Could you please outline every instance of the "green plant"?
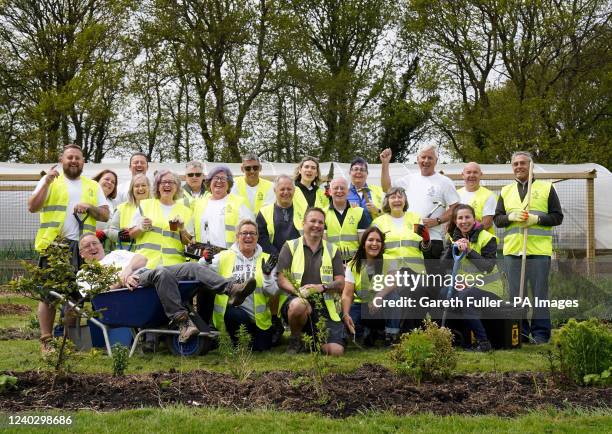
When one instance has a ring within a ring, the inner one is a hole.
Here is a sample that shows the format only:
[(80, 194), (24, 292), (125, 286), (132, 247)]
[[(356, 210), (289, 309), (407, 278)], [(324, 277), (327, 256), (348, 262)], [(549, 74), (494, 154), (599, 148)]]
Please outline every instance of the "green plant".
[(448, 328), (440, 327), (428, 318), (424, 321), (425, 329), (416, 329), (409, 333), (403, 335), (399, 344), (394, 347), (390, 353), (390, 358), (396, 365), (399, 373), (410, 377), (413, 381), (420, 383), (422, 379), (432, 379), (436, 380), (449, 378), (457, 364), (457, 356), (452, 344), (452, 333)]
[(308, 298), (313, 299), (314, 309), (317, 313), (318, 319), (316, 323), (309, 321), (312, 327), (310, 335), (306, 334), (303, 337), (304, 343), (309, 350), (311, 358), (312, 371), (312, 382), (314, 386), (316, 395), (319, 403), (324, 404), (329, 401), (329, 397), (324, 387), (324, 377), (326, 373), (326, 369), (324, 365), (322, 356), (323, 354), (322, 346), (327, 342), (329, 332), (327, 328), (326, 318), (323, 313), (326, 308), (323, 302), (323, 295), (319, 293), (313, 294)]
[(112, 348), (112, 360), (113, 376), (119, 377), (124, 375), (129, 363), (129, 348), (117, 342)]
[(252, 360), (252, 353), (251, 346), (252, 338), (245, 325), (242, 323), (237, 332), (235, 344), (227, 332), (221, 333), (219, 339), (219, 351), (230, 370), (231, 375), (242, 382), (246, 381), (253, 373)]
[(554, 341), (559, 354), (560, 365), (561, 371), (578, 384), (593, 384), (596, 379), (593, 375), (602, 376), (612, 365), (612, 330), (610, 326), (595, 319), (579, 322), (574, 319), (570, 319), (567, 324), (562, 327), (556, 335)]
[(58, 373), (64, 373), (71, 372), (76, 362), (76, 349), (74, 343), (66, 338), (66, 333), (62, 338), (54, 338), (49, 341), (50, 350), (42, 354), (42, 359), (43, 363), (46, 367), (54, 370)]
[(18, 379), (16, 377), (8, 375), (0, 375), (0, 393), (3, 393), (13, 389), (17, 389), (17, 383)]

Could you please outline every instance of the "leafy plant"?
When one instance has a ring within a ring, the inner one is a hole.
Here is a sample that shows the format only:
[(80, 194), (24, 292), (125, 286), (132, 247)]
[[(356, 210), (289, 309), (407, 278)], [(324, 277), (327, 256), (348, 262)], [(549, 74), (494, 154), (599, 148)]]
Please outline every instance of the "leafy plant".
[(17, 389), (17, 383), (18, 379), (16, 377), (8, 375), (0, 375), (0, 393), (3, 393), (13, 389)]
[(570, 319), (567, 324), (563, 326), (555, 336), (554, 341), (559, 354), (560, 366), (563, 373), (578, 384), (594, 384), (598, 381), (597, 376), (602, 380), (608, 381), (609, 375), (609, 369), (612, 365), (612, 331), (610, 326), (595, 319), (579, 322), (574, 319)]
[(390, 353), (391, 360), (397, 364), (397, 369), (400, 374), (406, 375), (419, 384), (423, 379), (432, 379), (436, 380), (449, 378), (457, 364), (457, 356), (452, 344), (452, 332), (447, 327), (440, 327), (428, 317), (424, 322), (425, 329), (416, 329), (409, 333), (403, 335), (399, 344), (394, 347)]
[(219, 337), (219, 353), (223, 356), (232, 376), (242, 382), (246, 381), (251, 375), (253, 371), (252, 366), (252, 351), (251, 346), (252, 338), (245, 325), (242, 323), (237, 332), (235, 344), (227, 332), (221, 333)]
[(129, 363), (129, 348), (117, 342), (112, 348), (112, 360), (113, 376), (118, 377), (124, 375)]
[(54, 338), (49, 341), (50, 350), (42, 354), (42, 359), (43, 363), (47, 368), (52, 369), (57, 373), (63, 374), (64, 373), (71, 372), (76, 362), (76, 348), (73, 342), (67, 339), (66, 332), (62, 338)]
[(304, 343), (309, 350), (310, 354), (312, 369), (312, 380), (318, 400), (322, 405), (330, 399), (324, 387), (324, 378), (326, 371), (322, 358), (323, 352), (322, 347), (327, 341), (329, 332), (327, 328), (326, 318), (323, 314), (325, 307), (322, 294), (317, 293), (312, 295), (308, 298), (313, 299), (314, 309), (317, 313), (318, 319), (314, 325), (310, 320), (311, 328), (311, 335), (305, 334), (303, 338)]

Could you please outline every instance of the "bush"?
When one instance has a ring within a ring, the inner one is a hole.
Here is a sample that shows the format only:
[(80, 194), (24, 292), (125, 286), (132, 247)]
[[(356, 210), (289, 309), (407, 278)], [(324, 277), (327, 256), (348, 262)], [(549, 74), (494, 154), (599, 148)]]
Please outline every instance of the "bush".
[(408, 376), (418, 383), (423, 379), (441, 380), (449, 378), (457, 364), (457, 357), (452, 344), (453, 335), (449, 328), (440, 327), (430, 319), (425, 319), (425, 329), (416, 329), (409, 333), (403, 335), (399, 344), (394, 347), (390, 354), (391, 360), (397, 364), (397, 369), (400, 374)]
[(571, 318), (566, 325), (561, 328), (555, 338), (555, 344), (558, 350), (561, 370), (577, 384), (599, 384), (598, 377), (606, 381), (609, 377), (609, 371), (612, 364), (612, 329), (607, 325), (595, 319), (579, 322)]
[(113, 376), (119, 377), (124, 375), (129, 363), (129, 348), (123, 345), (116, 343), (112, 348), (112, 360)]

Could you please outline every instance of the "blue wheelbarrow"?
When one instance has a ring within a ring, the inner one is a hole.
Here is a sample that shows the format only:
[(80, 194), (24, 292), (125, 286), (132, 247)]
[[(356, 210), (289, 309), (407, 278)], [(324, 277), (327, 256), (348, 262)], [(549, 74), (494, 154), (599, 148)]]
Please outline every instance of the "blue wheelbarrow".
[[(111, 290), (98, 294), (91, 299), (92, 307), (100, 316), (96, 318), (90, 317), (73, 302), (61, 295), (52, 291), (51, 294), (70, 306), (76, 312), (102, 331), (107, 354), (113, 356), (109, 336), (109, 330), (116, 328), (131, 328), (135, 334), (129, 355), (132, 356), (142, 336), (146, 333), (165, 336), (167, 346), (173, 354), (184, 356), (194, 356), (207, 353), (214, 345), (219, 332), (213, 329), (194, 312), (188, 308), (190, 316), (200, 331), (199, 335), (182, 344), (178, 342), (179, 330), (168, 328), (168, 319), (154, 287), (140, 287), (132, 291), (126, 288)], [(202, 284), (198, 281), (180, 281), (179, 290), (184, 305), (188, 306)]]

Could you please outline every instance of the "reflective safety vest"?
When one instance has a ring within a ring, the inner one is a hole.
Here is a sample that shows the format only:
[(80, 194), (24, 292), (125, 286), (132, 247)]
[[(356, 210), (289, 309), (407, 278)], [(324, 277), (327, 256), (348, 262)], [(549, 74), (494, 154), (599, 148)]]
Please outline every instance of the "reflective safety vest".
[[(124, 202), (119, 204), (116, 211), (119, 215), (119, 230), (128, 229), (132, 227), (132, 223), (134, 218), (135, 213), (138, 207), (128, 202)], [(124, 244), (118, 239), (119, 248), (127, 250), (129, 245), (129, 251), (135, 251), (135, 243), (128, 243)]]
[[(264, 280), (262, 268), (263, 262), (269, 258), (268, 254), (262, 253), (256, 261), (255, 274), (256, 284), (256, 288), (253, 294), (255, 317), (255, 322), (258, 328), (265, 331), (271, 327), (271, 313), (268, 304), (268, 298), (264, 292), (263, 287)], [(230, 296), (223, 294), (217, 294), (214, 301), (213, 320), (214, 326), (219, 330), (225, 330), (224, 317), (228, 301)], [(233, 250), (226, 250), (219, 253), (219, 274), (227, 279), (232, 277), (237, 255)]]
[(368, 185), (369, 190), (370, 188), (371, 200), (375, 206), (376, 206), (380, 209), (382, 208), (382, 204), (385, 193), (383, 191), (381, 186), (375, 185)]
[[(48, 194), (39, 213), (40, 225), (35, 238), (35, 250), (42, 253), (57, 237), (61, 232), (64, 222), (69, 201), (69, 195), (65, 176), (63, 173), (50, 184)], [(97, 206), (99, 183), (81, 175), (80, 179), (82, 183), (81, 198), (80, 202), (86, 203)], [(83, 233), (96, 231), (96, 220), (89, 214), (83, 223)]]
[(325, 220), (327, 236), (327, 241), (335, 244), (339, 248), (348, 250), (352, 256), (357, 251), (359, 244), (358, 225), (363, 215), (364, 209), (360, 207), (352, 207), (348, 204), (348, 211), (341, 226), (337, 216), (331, 205), (326, 210), (326, 216)]
[[(537, 255), (552, 256), (552, 227), (548, 226), (534, 225), (528, 228), (527, 247), (527, 255)], [(531, 203), (529, 213), (540, 216), (548, 214), (548, 200), (552, 185), (550, 182), (539, 180), (534, 180), (531, 186)], [(518, 222), (512, 222), (509, 226), (505, 228), (503, 247), (503, 255), (521, 255), (523, 246), (523, 229)], [(520, 199), (517, 182), (515, 182), (502, 188), (501, 194), (507, 214), (517, 210), (519, 212), (527, 208), (527, 194), (522, 202)]]
[[(305, 211), (309, 208), (306, 198), (299, 187), (295, 185), (295, 190), (293, 198), (294, 218), (296, 215), (298, 219), (303, 222), (304, 218)], [(329, 200), (322, 189), (317, 187), (316, 193), (315, 200), (313, 207), (318, 207), (324, 210), (329, 204)]]
[(236, 187), (236, 194), (244, 199), (245, 203), (254, 213), (256, 215), (264, 205), (264, 201), (273, 185), (271, 181), (261, 178), (258, 181), (254, 204), (251, 204), (249, 200), (249, 196), (247, 192), (247, 185), (245, 177), (242, 176), (234, 179)]
[[(244, 204), (244, 200), (240, 197), (232, 194), (228, 194), (224, 213), (225, 217), (224, 221), (225, 225), (225, 238), (226, 246), (218, 246), (223, 247), (230, 248), (236, 240), (236, 229), (239, 222), (240, 212), (240, 207)], [(209, 201), (212, 197), (212, 195), (206, 195), (202, 198), (198, 198), (193, 205), (195, 235), (196, 241), (200, 242), (209, 241), (203, 239), (203, 235), (201, 229), (201, 222), (205, 211)]]
[(178, 216), (187, 224), (191, 220), (192, 216), (191, 210), (185, 206), (181, 201), (176, 201), (168, 217), (165, 217), (159, 199), (146, 199), (139, 202), (144, 216), (152, 220), (152, 230), (142, 233), (136, 240), (136, 253), (141, 254), (147, 258), (147, 268), (152, 269), (160, 265), (166, 266), (173, 265), (185, 262), (184, 248), (178, 231), (171, 231), (169, 225), (169, 219)]
[[(368, 274), (368, 270), (366, 265), (366, 261), (364, 260), (361, 267), (360, 273), (357, 274), (353, 263), (349, 263), (351, 268), (355, 282), (354, 285), (354, 303), (362, 303), (364, 302), (369, 303), (373, 298), (376, 292), (373, 287), (373, 284)], [(382, 276), (386, 275), (388, 262), (383, 260), (383, 269), (381, 274)]]
[[(502, 281), (502, 276), (496, 264), (489, 274), (481, 271), (465, 256), (461, 261), (458, 273), (464, 276), (464, 281), (475, 282), (474, 286), (480, 289), (488, 291), (493, 293), (501, 298), (505, 298), (504, 287)], [(470, 248), (480, 255), (482, 248), (488, 244), (492, 238), (497, 238), (485, 230), (480, 230), (477, 240), (470, 243)], [(483, 285), (479, 286), (480, 282)]]
[[(193, 206), (195, 202), (197, 199), (205, 197), (211, 193), (207, 191), (206, 191), (198, 197), (194, 197), (191, 190), (187, 184), (182, 188), (183, 200), (184, 205), (193, 210)], [(202, 185), (202, 189), (206, 188), (204, 187), (206, 186)]]
[[(474, 194), (468, 204), (474, 208), (476, 220), (482, 223), (483, 213), (483, 209), (485, 204), (490, 196), (495, 196), (495, 193), (488, 189), (482, 186), (481, 185), (477, 191)], [(458, 189), (458, 194), (462, 197), (467, 191), (465, 187), (461, 187), (463, 188)], [(492, 225), (487, 231), (493, 234), (495, 233)]]
[(419, 224), (421, 220), (420, 216), (416, 213), (407, 210), (404, 215), (404, 222), (402, 230), (398, 230), (390, 214), (384, 214), (378, 217), (373, 221), (372, 225), (378, 227), (385, 235), (385, 259), (393, 261), (398, 268), (404, 266), (409, 267), (416, 272), (425, 272), (423, 252), (419, 249), (422, 238), (414, 232), (414, 224)]
[[(303, 237), (294, 240), (286, 241), (292, 254), (292, 261), (290, 271), (292, 280), (300, 285), (305, 268), (305, 263)], [(323, 246), (322, 261), (320, 272), (321, 284), (329, 284), (334, 281), (332, 259), (336, 255), (337, 248), (332, 244), (322, 239)], [(331, 320), (336, 321), (341, 321), (336, 306), (337, 297), (327, 292), (323, 293), (324, 302)]]
[[(266, 226), (268, 233), (271, 244), (273, 241), (275, 232), (274, 215), (274, 208), (275, 204), (270, 204), (263, 207), (259, 210), (266, 223)], [(298, 217), (294, 208), (293, 210), (293, 224), (296, 229), (303, 236), (303, 220)]]

